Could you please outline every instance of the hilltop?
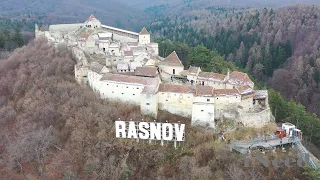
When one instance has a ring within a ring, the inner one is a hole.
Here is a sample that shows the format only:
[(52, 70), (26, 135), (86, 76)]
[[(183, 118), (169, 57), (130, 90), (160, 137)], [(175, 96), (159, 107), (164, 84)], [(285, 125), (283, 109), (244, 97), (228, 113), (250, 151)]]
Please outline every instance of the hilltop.
[[(37, 179), (40, 175), (46, 179), (144, 179), (151, 179), (155, 177), (162, 179), (222, 179), (243, 177), (243, 179), (251, 179), (257, 177), (274, 178), (281, 179), (285, 173), (285, 178), (298, 179), (303, 179), (302, 169), (298, 167), (276, 169), (270, 166), (267, 171), (264, 166), (258, 165), (254, 168), (243, 168), (238, 153), (230, 153), (228, 148), (222, 143), (217, 138), (212, 132), (204, 132), (200, 128), (187, 126), (187, 141), (178, 146), (183, 147), (176, 150), (171, 146), (149, 145), (147, 141), (138, 143), (134, 140), (122, 139), (114, 139), (114, 120), (131, 118), (140, 119), (139, 108), (125, 104), (102, 100), (92, 91), (87, 87), (76, 84), (73, 70), (75, 63), (72, 59), (70, 53), (64, 50), (57, 50), (48, 46), (48, 42), (39, 40), (29, 44), (25, 47), (16, 50), (8, 59), (0, 61), (0, 94), (0, 176), (10, 179)], [(248, 131), (253, 133), (249, 136), (262, 134), (267, 129), (255, 130), (243, 128), (236, 132), (238, 138), (248, 136)], [(158, 119), (184, 122), (186, 120), (170, 114), (162, 113)], [(294, 157), (295, 151), (289, 156)]]

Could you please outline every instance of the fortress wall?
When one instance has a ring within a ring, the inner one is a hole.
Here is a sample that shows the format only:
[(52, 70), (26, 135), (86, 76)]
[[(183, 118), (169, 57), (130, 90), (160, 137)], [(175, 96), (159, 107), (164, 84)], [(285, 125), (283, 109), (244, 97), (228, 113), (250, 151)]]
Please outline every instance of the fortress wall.
[(252, 127), (256, 127), (258, 128), (263, 126), (268, 123), (272, 121), (272, 114), (270, 109), (269, 108), (257, 113), (255, 113), (239, 112), (239, 116), (236, 120), (237, 122), (241, 122), (246, 126)]
[(159, 103), (159, 109), (162, 110), (166, 111), (173, 114), (179, 115), (179, 116), (191, 118), (192, 112), (192, 104), (191, 106), (183, 105), (185, 106), (180, 105), (179, 107), (179, 105), (171, 104), (165, 104)]
[(79, 29), (80, 27), (84, 27), (84, 24), (83, 23), (79, 23), (77, 24), (63, 24), (51, 25), (49, 26), (49, 30), (50, 32), (61, 31), (73, 31)]

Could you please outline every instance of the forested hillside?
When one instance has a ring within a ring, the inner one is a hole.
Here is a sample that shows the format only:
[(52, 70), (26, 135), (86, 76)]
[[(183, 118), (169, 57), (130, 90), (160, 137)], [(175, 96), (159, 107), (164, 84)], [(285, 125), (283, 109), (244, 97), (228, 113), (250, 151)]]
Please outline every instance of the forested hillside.
[(201, 44), (212, 50), (215, 50), (223, 56), (227, 61), (231, 61), (252, 75), (259, 81), (267, 83), (269, 87), (274, 88), (289, 100), (291, 98), (305, 105), (309, 111), (320, 115), (320, 49), (320, 7), (315, 5), (297, 5), (275, 9), (243, 9), (216, 7), (214, 6), (198, 10), (185, 11), (180, 15), (172, 18), (166, 17), (153, 21), (150, 26), (153, 36), (160, 38), (166, 38), (183, 42), (192, 47)]
[[(0, 18), (0, 59), (5, 57), (6, 56), (13, 50), (26, 44), (32, 39), (34, 38), (34, 25), (35, 21), (28, 21), (25, 19), (21, 21), (17, 20), (13, 20), (4, 18)], [(30, 25), (33, 24), (32, 26)]]
[[(239, 154), (229, 152), (229, 148), (223, 143), (217, 140), (215, 135), (211, 132), (206, 132), (196, 127), (187, 126), (186, 133), (186, 141), (175, 151), (171, 144), (163, 147), (159, 145), (150, 145), (146, 142), (124, 139), (115, 139), (114, 121), (120, 118), (124, 120), (144, 118), (146, 120), (153, 120), (146, 117), (141, 117), (138, 107), (102, 100), (88, 87), (79, 85), (75, 82), (73, 69), (75, 64), (70, 53), (62, 49), (58, 50), (50, 47), (46, 41), (38, 40), (22, 48), (15, 50), (9, 58), (0, 61), (0, 176), (9, 179), (109, 179), (222, 179), (255, 179), (263, 177), (267, 179), (305, 179), (304, 170), (296, 166), (289, 168), (284, 167), (276, 168), (272, 166), (266, 167), (257, 164), (252, 168), (244, 168)], [(240, 128), (227, 136), (231, 139), (242, 139), (275, 131), (272, 127), (262, 129)], [(161, 112), (158, 120), (174, 122), (178, 121), (185, 122), (182, 118)], [(296, 158), (295, 150), (285, 156)], [(281, 153), (276, 156), (281, 158)]]
[(86, 21), (90, 14), (94, 14), (103, 23), (107, 25), (114, 26), (121, 28), (125, 28), (129, 30), (133, 30), (137, 31), (148, 22), (148, 16), (142, 11), (131, 7), (124, 3), (114, 0), (102, 1), (104, 0), (95, 0), (91, 1), (87, 0), (70, 0), (66, 1), (48, 0), (26, 0), (22, 1), (18, 0), (2, 0), (0, 3), (0, 17), (12, 18), (13, 19), (17, 18), (18, 19), (26, 15), (39, 14), (43, 17), (43, 21), (50, 24), (67, 23), (73, 23), (82, 22)]

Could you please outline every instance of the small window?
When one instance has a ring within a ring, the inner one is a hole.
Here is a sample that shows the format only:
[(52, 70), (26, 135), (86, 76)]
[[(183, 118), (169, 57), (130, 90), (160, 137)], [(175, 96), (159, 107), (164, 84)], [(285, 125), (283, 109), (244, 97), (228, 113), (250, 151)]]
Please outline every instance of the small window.
[(217, 99), (218, 101), (218, 98)]
[(204, 112), (204, 110), (201, 110), (201, 112)]
[(161, 94), (164, 95), (164, 93)]
[(176, 94), (173, 95), (176, 96)]
[(167, 99), (166, 101), (168, 101)]
[(124, 94), (123, 92), (122, 95)]
[(129, 86), (125, 87), (128, 88), (128, 87)]
[(114, 91), (111, 92), (114, 93)]
[(109, 85), (108, 83), (107, 85)]
[(210, 102), (210, 99), (207, 99), (207, 102)]
[(146, 105), (150, 105), (150, 103), (146, 103)]
[(115, 86), (118, 87), (118, 86), (119, 85)]
[(135, 96), (135, 94), (132, 95)]
[(139, 89), (138, 87), (137, 89)]

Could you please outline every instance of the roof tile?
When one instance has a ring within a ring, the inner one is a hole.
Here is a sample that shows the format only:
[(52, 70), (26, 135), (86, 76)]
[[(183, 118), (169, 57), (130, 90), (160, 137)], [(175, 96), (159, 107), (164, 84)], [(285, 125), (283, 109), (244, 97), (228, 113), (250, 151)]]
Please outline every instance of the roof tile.
[(142, 35), (149, 35), (150, 34), (144, 26), (139, 34)]
[(157, 68), (155, 67), (137, 67), (135, 73), (136, 76), (142, 76), (151, 77), (155, 77), (157, 73)]
[(124, 56), (133, 56), (133, 52), (131, 51), (124, 51)]
[(177, 66), (182, 66), (183, 68), (183, 65), (181, 61), (175, 51), (174, 51), (162, 61), (161, 62), (162, 65)]
[(226, 76), (227, 75), (221, 74), (210, 72), (200, 72), (198, 76), (199, 81), (200, 80), (204, 80), (219, 81), (224, 81)]
[(240, 95), (237, 89), (214, 89), (213, 92), (214, 96), (231, 96)]
[(167, 92), (182, 93), (193, 93), (193, 91), (192, 86), (182, 85), (165, 84), (160, 84), (159, 88), (159, 92)]
[(254, 84), (246, 73), (235, 71), (233, 71), (230, 75), (230, 79), (228, 81), (234, 84), (252, 85)]

